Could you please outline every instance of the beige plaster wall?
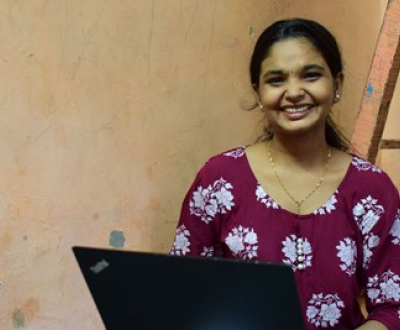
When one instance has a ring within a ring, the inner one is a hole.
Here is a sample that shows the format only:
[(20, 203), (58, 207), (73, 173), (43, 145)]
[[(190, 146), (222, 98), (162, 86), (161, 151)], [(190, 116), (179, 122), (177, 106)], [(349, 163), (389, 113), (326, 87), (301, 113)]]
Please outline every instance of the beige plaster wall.
[(346, 88), (337, 116), (341, 125), (350, 132), (360, 101), (383, 13), (385, 1), (371, 0), (278, 0), (126, 0), (117, 1), (95, 0), (0, 0), (0, 112), (0, 329), (102, 329), (101, 322), (71, 253), (73, 244), (103, 247), (123, 245), (124, 249), (166, 252), (171, 244), (181, 201), (197, 170), (209, 156), (225, 149), (252, 142), (259, 132), (261, 116), (257, 111), (249, 113), (241, 110), (241, 103), (252, 98), (246, 73), (249, 55), (256, 37), (264, 27), (275, 19), (290, 16), (303, 16), (319, 20), (331, 28), (341, 42), (346, 62)]

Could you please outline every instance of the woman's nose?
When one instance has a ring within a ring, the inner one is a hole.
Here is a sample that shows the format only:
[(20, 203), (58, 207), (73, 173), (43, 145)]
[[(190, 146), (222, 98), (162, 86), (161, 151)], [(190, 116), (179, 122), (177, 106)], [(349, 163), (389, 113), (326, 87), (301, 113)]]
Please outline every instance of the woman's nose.
[(295, 100), (303, 98), (305, 95), (305, 91), (301, 83), (293, 81), (294, 82), (289, 82), (287, 83), (287, 87), (285, 93), (286, 98), (291, 99), (289, 100), (295, 99)]

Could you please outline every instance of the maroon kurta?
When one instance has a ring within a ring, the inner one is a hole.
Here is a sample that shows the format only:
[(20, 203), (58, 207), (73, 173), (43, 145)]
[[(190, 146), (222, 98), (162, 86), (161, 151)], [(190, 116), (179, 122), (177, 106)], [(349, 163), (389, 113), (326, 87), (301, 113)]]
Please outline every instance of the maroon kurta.
[(324, 205), (308, 215), (298, 215), (281, 208), (259, 184), (249, 165), (244, 148), (239, 148), (211, 158), (198, 173), (184, 201), (171, 254), (178, 255), (221, 256), (229, 258), (283, 262), (292, 266), (294, 272), (307, 329), (325, 328), (339, 330), (351, 330), (362, 324), (364, 320), (356, 299), (362, 289), (366, 290), (369, 318), (380, 321), (391, 330), (400, 330), (400, 207), (398, 191), (388, 177), (381, 169), (355, 156), (345, 176), (336, 191)]

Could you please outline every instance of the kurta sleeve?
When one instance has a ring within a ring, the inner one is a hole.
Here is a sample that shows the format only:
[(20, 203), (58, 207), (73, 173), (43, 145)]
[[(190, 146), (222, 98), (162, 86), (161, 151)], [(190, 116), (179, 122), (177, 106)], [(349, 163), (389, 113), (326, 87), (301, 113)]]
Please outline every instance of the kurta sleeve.
[(399, 195), (397, 190), (388, 177), (385, 177), (380, 186), (379, 192), (374, 192), (368, 194), (357, 203), (353, 210), (353, 214), (362, 233), (363, 239), (363, 266), (362, 279), (367, 295), (367, 302), (368, 320), (375, 320), (381, 322), (390, 330), (400, 330), (400, 210)]
[(208, 162), (198, 173), (188, 192), (183, 202), (173, 245), (169, 254), (176, 255), (186, 255), (210, 257), (213, 256), (221, 256), (220, 237), (221, 218), (230, 211), (233, 205), (232, 185), (224, 179), (222, 175), (216, 171), (215, 166)]

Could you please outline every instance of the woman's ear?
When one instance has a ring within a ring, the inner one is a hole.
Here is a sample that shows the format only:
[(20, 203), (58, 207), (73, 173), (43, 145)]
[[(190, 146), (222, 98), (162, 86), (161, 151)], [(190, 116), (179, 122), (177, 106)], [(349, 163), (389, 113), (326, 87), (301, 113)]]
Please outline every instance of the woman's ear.
[(334, 103), (338, 102), (340, 99), (342, 94), (343, 88), (344, 78), (344, 74), (341, 72), (336, 76), (335, 81), (335, 89), (334, 94), (335, 92), (334, 99)]
[(258, 86), (256, 84), (252, 84), (253, 90), (253, 94), (256, 101), (257, 105), (260, 109), (263, 109), (263, 104), (262, 106), (261, 100), (259, 96), (258, 90)]
[(260, 98), (257, 92), (255, 90), (254, 95), (255, 99), (258, 106), (261, 110), (263, 110), (263, 106), (261, 102)]

